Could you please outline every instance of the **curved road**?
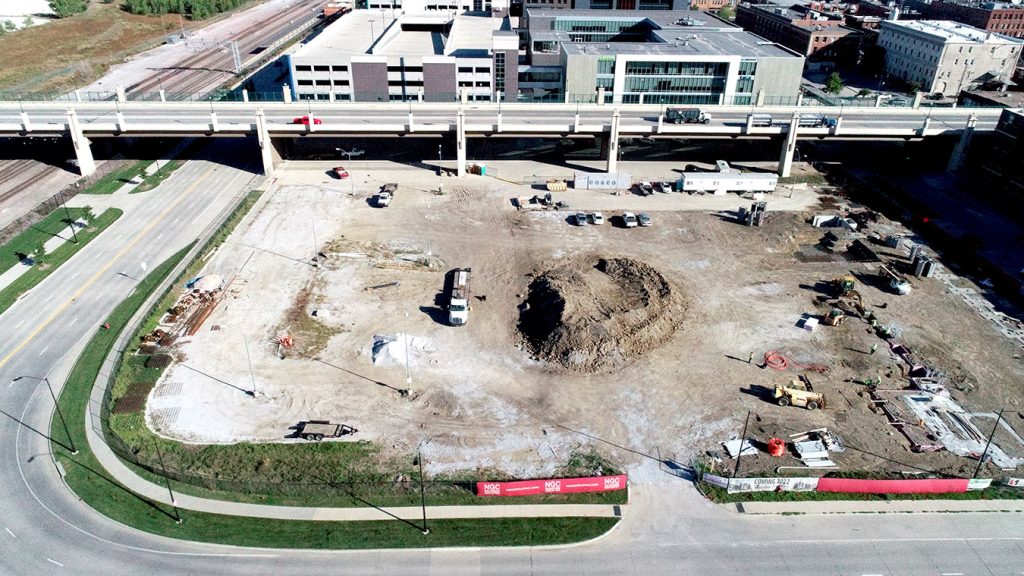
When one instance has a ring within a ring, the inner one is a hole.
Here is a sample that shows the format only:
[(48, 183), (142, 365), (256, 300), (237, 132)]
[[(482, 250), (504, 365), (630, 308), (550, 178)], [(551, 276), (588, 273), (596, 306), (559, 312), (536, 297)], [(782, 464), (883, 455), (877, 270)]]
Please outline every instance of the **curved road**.
[(18, 576), (45, 574), (99, 575), (307, 575), (311, 573), (424, 575), (475, 574), (735, 574), (794, 575), (798, 574), (1005, 575), (1024, 573), (1024, 538), (1021, 514), (747, 516), (725, 511), (702, 500), (685, 481), (660, 471), (654, 463), (633, 470), (633, 498), (618, 529), (595, 543), (555, 549), (495, 549), (340, 552), (257, 550), (190, 543), (152, 536), (119, 525), (90, 510), (64, 486), (49, 454), (45, 432), (53, 406), (43, 383), (13, 377), (49, 375), (59, 385), (81, 345), (135, 282), (129, 277), (141, 274), (140, 262), (157, 263), (191, 240), (252, 178), (252, 173), (205, 161), (190, 162), (158, 190), (141, 195), (86, 198), (98, 211), (109, 204), (124, 207), (125, 215), (0, 318), (0, 512), (0, 574)]

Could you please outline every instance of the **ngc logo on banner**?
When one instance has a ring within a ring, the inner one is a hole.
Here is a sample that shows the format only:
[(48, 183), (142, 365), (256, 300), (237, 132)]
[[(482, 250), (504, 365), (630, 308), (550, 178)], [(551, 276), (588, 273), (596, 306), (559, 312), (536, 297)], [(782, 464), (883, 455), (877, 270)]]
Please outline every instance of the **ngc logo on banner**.
[(550, 480), (544, 482), (544, 490), (546, 493), (557, 492), (561, 491), (561, 480)]
[(483, 483), (483, 495), (502, 495), (502, 483)]
[(621, 478), (617, 477), (608, 477), (604, 479), (604, 490), (619, 489), (621, 486)]

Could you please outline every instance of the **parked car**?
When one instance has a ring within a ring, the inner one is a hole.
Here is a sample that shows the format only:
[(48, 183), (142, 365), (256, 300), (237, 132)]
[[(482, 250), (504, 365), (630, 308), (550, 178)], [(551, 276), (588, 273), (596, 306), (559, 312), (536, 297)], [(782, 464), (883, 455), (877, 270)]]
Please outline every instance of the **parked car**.
[(332, 169), (335, 175), (339, 179), (345, 179), (349, 178), (349, 174), (345, 168), (339, 166)]
[(588, 221), (586, 213), (575, 213), (571, 218), (571, 223), (580, 226), (586, 225)]
[(891, 98), (884, 103), (888, 106), (908, 106), (908, 99), (901, 97), (897, 97), (895, 98)]
[(637, 219), (639, 226), (644, 227), (651, 226), (652, 222), (650, 216), (645, 213), (641, 213), (637, 215)]
[(653, 194), (653, 188), (650, 182), (643, 181), (645, 182), (639, 182), (637, 185), (640, 196), (648, 196)]
[(673, 191), (673, 183), (666, 181), (656, 183), (656, 187), (660, 192), (664, 193), (668, 193)]
[(598, 211), (596, 212), (590, 213), (586, 216), (590, 224), (599, 225), (603, 224), (605, 220), (602, 212)]
[[(293, 117), (292, 124), (298, 124), (309, 125), (311, 120), (307, 114), (303, 116), (294, 118)], [(319, 118), (313, 118), (311, 122), (315, 125), (319, 125), (322, 124), (322, 120)]]
[(627, 228), (638, 227), (638, 222), (637, 218), (634, 214), (629, 212), (625, 212), (622, 216), (624, 225)]

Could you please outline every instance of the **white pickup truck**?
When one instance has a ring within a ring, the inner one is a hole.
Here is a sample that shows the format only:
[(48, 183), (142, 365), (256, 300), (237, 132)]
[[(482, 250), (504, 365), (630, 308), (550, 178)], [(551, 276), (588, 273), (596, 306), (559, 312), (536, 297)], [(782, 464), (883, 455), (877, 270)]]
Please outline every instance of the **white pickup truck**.
[(464, 268), (453, 271), (452, 283), (448, 307), (449, 315), (449, 324), (453, 326), (461, 326), (466, 324), (468, 320), (470, 290), (469, 285), (471, 268)]
[(376, 196), (375, 203), (378, 207), (387, 207), (393, 199), (398, 187), (397, 183), (389, 183), (382, 186), (380, 190)]

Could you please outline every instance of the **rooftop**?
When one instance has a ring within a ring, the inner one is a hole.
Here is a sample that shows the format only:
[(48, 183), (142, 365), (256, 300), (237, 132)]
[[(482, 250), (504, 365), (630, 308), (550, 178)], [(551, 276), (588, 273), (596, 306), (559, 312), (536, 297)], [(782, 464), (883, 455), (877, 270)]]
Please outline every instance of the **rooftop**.
[(450, 18), (444, 14), (410, 15), (397, 14), (395, 19), (389, 10), (382, 16), (382, 11), (356, 10), (345, 15), (329, 26), (294, 53), (292, 57), (305, 58), (333, 58), (362, 55), (399, 56), (410, 58), (437, 55), (445, 55), (459, 57), (487, 57), (491, 47), (491, 34), (502, 27), (503, 19), (466, 13)]
[(737, 26), (705, 12), (685, 10), (663, 10), (641, 11), (606, 10), (559, 10), (537, 9), (532, 7), (525, 9), (529, 17), (542, 17), (566, 20), (640, 21), (649, 20), (658, 28), (667, 29), (738, 29)]
[(946, 20), (910, 20), (906, 21), (883, 21), (881, 25), (883, 30), (887, 28), (901, 28), (922, 33), (948, 43), (1018, 44), (1022, 44), (1024, 41), (988, 32), (968, 25)]
[(576, 55), (592, 54), (597, 55), (631, 54), (654, 55), (711, 55), (753, 57), (796, 57), (795, 53), (783, 47), (746, 32), (738, 30), (721, 30), (707, 29), (693, 34), (678, 36), (668, 35), (662, 39), (666, 42), (649, 42), (643, 43), (623, 42), (565, 43), (561, 45), (567, 54)]

